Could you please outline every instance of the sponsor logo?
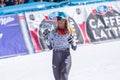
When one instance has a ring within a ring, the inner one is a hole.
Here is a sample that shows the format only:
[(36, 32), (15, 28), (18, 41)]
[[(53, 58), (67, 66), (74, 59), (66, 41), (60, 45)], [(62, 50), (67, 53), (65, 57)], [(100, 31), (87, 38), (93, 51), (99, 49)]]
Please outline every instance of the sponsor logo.
[(76, 13), (79, 15), (81, 12), (80, 8), (76, 8)]
[(0, 23), (1, 25), (5, 25), (15, 20), (13, 17), (1, 17), (0, 19)]
[(108, 11), (111, 12), (113, 11), (111, 10), (113, 10), (111, 6), (107, 6), (103, 5), (102, 6), (98, 6), (97, 8), (92, 10), (92, 14), (94, 15), (98, 14), (99, 15), (103, 15), (107, 13)]
[(35, 16), (32, 14), (30, 14), (29, 17), (30, 20), (35, 20)]

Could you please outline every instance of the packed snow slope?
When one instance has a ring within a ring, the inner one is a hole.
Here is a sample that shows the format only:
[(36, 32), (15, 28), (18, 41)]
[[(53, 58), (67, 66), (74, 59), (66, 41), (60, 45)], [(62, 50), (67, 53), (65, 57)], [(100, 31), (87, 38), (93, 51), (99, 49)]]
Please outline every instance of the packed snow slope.
[[(79, 46), (77, 49), (77, 51), (72, 51), (71, 49), (72, 61), (72, 65), (69, 77), (69, 80), (120, 80), (120, 41), (114, 41), (116, 42), (111, 42), (99, 44), (94, 45), (92, 44), (83, 46)], [(51, 63), (52, 63), (52, 51), (44, 51), (46, 52), (42, 52), (34, 54), (27, 55), (14, 57), (4, 59), (0, 59), (0, 80), (54, 80)]]

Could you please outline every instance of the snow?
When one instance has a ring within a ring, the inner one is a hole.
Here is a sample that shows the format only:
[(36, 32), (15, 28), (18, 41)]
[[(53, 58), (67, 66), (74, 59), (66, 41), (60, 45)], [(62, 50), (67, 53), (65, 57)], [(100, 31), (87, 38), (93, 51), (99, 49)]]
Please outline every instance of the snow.
[[(69, 80), (120, 80), (120, 75), (119, 77), (120, 71), (120, 41), (114, 41), (116, 42), (111, 42), (99, 44), (93, 45), (92, 44), (78, 47), (77, 51), (72, 51), (71, 49), (72, 61), (72, 65), (69, 77)], [(54, 80), (51, 64), (52, 62), (52, 51), (44, 51), (46, 52), (41, 52), (37, 54), (32, 54), (21, 56), (14, 57), (3, 59), (0, 60), (0, 79), (3, 80)]]

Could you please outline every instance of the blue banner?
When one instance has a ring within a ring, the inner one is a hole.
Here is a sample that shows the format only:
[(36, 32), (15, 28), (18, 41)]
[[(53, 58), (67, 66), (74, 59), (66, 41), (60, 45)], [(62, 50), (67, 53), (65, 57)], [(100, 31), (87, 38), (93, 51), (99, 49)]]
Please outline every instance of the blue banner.
[(9, 56), (17, 54), (23, 54), (27, 53), (27, 49), (25, 44), (24, 41), (21, 30), (19, 22), (18, 15), (10, 15), (8, 16), (1, 16), (0, 19), (0, 57), (3, 56)]

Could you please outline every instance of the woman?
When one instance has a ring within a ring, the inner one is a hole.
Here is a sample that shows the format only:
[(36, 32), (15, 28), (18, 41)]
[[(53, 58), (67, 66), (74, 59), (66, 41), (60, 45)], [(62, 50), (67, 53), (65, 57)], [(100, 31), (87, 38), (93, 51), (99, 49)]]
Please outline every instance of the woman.
[(76, 51), (76, 43), (74, 39), (74, 32), (72, 28), (71, 26), (70, 28), (69, 22), (68, 22), (66, 14), (63, 12), (58, 12), (57, 21), (58, 27), (53, 30), (50, 33), (47, 29), (44, 33), (45, 36), (44, 37), (49, 48), (49, 49), (53, 49), (53, 62), (52, 60), (53, 67), (53, 71), (55, 79), (56, 80), (68, 80), (68, 76), (71, 66), (71, 60), (70, 49), (70, 45), (74, 51), (75, 49)]

